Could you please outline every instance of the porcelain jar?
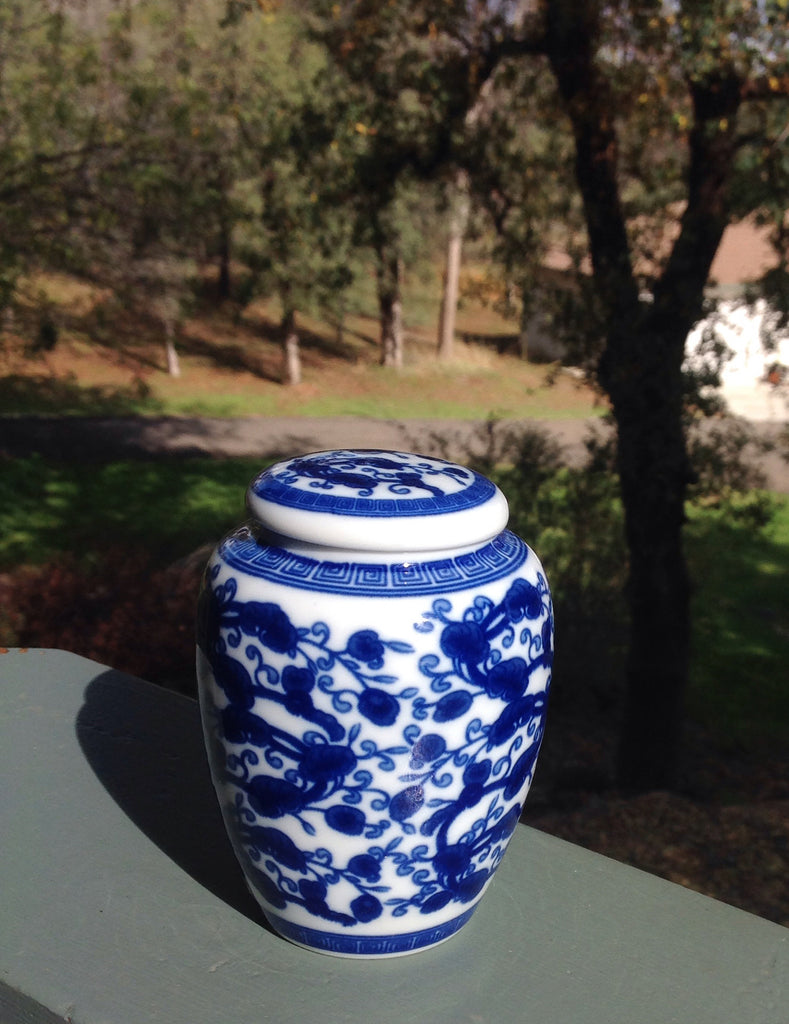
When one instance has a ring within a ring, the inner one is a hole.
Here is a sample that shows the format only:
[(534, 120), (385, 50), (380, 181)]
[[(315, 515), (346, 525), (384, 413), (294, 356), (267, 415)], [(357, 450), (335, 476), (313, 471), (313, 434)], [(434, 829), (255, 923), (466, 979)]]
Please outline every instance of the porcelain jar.
[(494, 874), (521, 813), (543, 735), (552, 662), (553, 618), (548, 585), (540, 562), (524, 541), (505, 529), (509, 513), (505, 497), (493, 483), (469, 469), (430, 457), (391, 451), (341, 450), (310, 454), (278, 463), (255, 477), (246, 496), (252, 519), (220, 542), (207, 567), (199, 606), (198, 673), (201, 710), (212, 775), (228, 831), (250, 887), (274, 930), (297, 944), (339, 956), (376, 957), (412, 953), (448, 939), (467, 922)]

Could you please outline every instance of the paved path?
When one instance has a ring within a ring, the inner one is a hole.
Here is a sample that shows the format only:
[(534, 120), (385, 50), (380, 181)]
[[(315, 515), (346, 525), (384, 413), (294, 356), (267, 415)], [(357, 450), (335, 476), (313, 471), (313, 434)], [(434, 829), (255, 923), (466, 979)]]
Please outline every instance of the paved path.
[[(446, 443), (448, 457), (457, 458), (470, 448), (483, 446), (487, 427), (484, 421), (424, 419), (399, 421), (346, 416), (327, 418), (303, 417), (246, 417), (230, 419), (189, 417), (19, 417), (0, 419), (0, 449), (10, 455), (23, 455), (38, 452), (52, 458), (66, 460), (117, 457), (149, 457), (163, 454), (183, 456), (256, 457), (288, 456), (302, 451), (344, 447), (436, 449)], [(583, 440), (596, 420), (530, 421), (551, 432), (568, 451), (568, 457), (581, 456)], [(527, 421), (508, 421), (496, 428), (497, 433)]]
[[(296, 417), (248, 417), (233, 419), (185, 417), (67, 417), (13, 417), (0, 419), (0, 453), (8, 457), (28, 455), (36, 451), (50, 458), (64, 461), (151, 457), (163, 455), (270, 458), (314, 450), (342, 447), (394, 448), (431, 452), (455, 459), (472, 450), (484, 450), (488, 427), (485, 421), (424, 419), (399, 421), (347, 416), (328, 418)], [(560, 443), (567, 463), (579, 464), (585, 455), (584, 441), (593, 430), (604, 433), (607, 428), (596, 419), (502, 421), (496, 432), (528, 424), (546, 431)], [(789, 493), (789, 464), (775, 451), (761, 459), (772, 489)], [(763, 435), (776, 440), (783, 425), (778, 423), (752, 422), (752, 426)]]

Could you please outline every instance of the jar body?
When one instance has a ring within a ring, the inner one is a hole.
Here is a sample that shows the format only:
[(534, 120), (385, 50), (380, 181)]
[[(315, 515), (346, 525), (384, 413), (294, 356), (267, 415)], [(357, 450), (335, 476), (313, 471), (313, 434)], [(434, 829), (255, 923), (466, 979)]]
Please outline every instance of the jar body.
[(553, 624), (550, 594), (540, 562), (524, 542), (508, 531), (472, 548), (420, 554), (418, 561), (366, 552), (329, 552), (245, 527), (223, 540), (208, 565), (201, 600), (198, 654), (199, 693), (211, 771), (229, 834), (251, 889), (273, 928), (292, 941), (319, 951), (344, 956), (390, 956), (417, 951), (449, 938), (467, 921), (491, 879), (517, 823), (531, 781), (544, 728), (552, 660)]

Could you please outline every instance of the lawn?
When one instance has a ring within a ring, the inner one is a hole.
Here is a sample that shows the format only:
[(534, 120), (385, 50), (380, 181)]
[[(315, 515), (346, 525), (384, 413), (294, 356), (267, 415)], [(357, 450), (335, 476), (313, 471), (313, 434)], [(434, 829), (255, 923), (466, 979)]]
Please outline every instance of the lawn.
[[(40, 458), (0, 462), (0, 572), (12, 573), (23, 563), (50, 564), (77, 555), (96, 585), (108, 586), (110, 581), (102, 580), (101, 559), (111, 550), (113, 566), (122, 551), (134, 553), (121, 559), (144, 565), (140, 581), (128, 576), (129, 585), (144, 587), (148, 575), (165, 569), (205, 545), (210, 545), (245, 516), (243, 500), (246, 484), (260, 468), (259, 461), (198, 459), (114, 462), (103, 465), (55, 464)], [(723, 745), (758, 749), (760, 744), (789, 744), (789, 687), (786, 683), (786, 666), (789, 662), (789, 605), (785, 583), (789, 577), (789, 499), (774, 497), (775, 514), (770, 524), (761, 531), (712, 509), (692, 508), (686, 543), (694, 582), (693, 615), (695, 640), (688, 708), (693, 719), (714, 731)], [(551, 523), (535, 538), (535, 520), (519, 517), (532, 543), (538, 546), (559, 599), (571, 604), (574, 616), (604, 605), (610, 615), (619, 615), (611, 566), (617, 558), (611, 539), (618, 529), (618, 507), (610, 501), (610, 489), (589, 497), (589, 491), (572, 496), (566, 471), (540, 485), (539, 507), (550, 512)], [(588, 525), (594, 516), (596, 537), (606, 536), (606, 545), (589, 538), (582, 556), (568, 549), (578, 542), (578, 518)], [(622, 636), (626, 623), (606, 623), (606, 634)], [(576, 636), (577, 623), (566, 625), (564, 634)], [(505, 488), (518, 485), (509, 475), (500, 481)], [(191, 675), (191, 653), (183, 674)], [(511, 503), (517, 507), (523, 496), (515, 494)], [(0, 638), (6, 647), (14, 636)], [(561, 606), (557, 613), (561, 634)]]
[[(546, 740), (524, 819), (534, 826), (784, 924), (789, 924), (787, 793), (789, 734), (789, 601), (789, 499), (774, 497), (776, 512), (769, 526), (760, 531), (708, 507), (692, 510), (686, 539), (694, 583), (694, 644), (681, 791), (624, 799), (611, 784), (626, 631), (621, 590), (622, 560), (617, 560), (618, 506), (608, 481), (585, 481), (562, 469), (539, 485), (537, 517), (525, 532), (540, 552), (556, 594), (557, 656)], [(36, 459), (0, 462), (0, 646), (59, 647), (194, 695), (194, 620), (200, 575), (210, 546), (244, 515), (243, 494), (257, 461), (177, 460), (120, 462), (90, 466), (54, 464)], [(505, 472), (501, 483), (514, 486), (515, 519), (528, 526), (521, 487)], [(565, 516), (556, 515), (541, 529), (542, 510), (565, 508)]]
[(378, 366), (378, 328), (370, 295), (361, 286), (354, 289), (341, 331), (336, 324), (311, 316), (299, 317), (304, 381), (293, 388), (279, 384), (282, 358), (278, 339), (278, 311), (274, 303), (257, 302), (243, 309), (203, 302), (183, 324), (178, 341), (181, 376), (168, 376), (161, 327), (154, 319), (114, 305), (111, 299), (74, 280), (50, 276), (42, 282), (60, 329), (53, 351), (35, 351), (36, 314), (33, 308), (16, 313), (13, 330), (5, 330), (0, 347), (0, 415), (41, 414), (77, 415), (107, 414), (239, 416), (356, 415), (389, 418), (438, 417), (476, 419), (528, 416), (541, 419), (598, 416), (605, 408), (595, 391), (556, 366), (534, 365), (518, 356), (518, 325), (475, 297), (463, 300), (458, 316), (456, 351), (452, 361), (439, 364), (435, 355), (438, 313), (435, 283), (416, 277), (407, 285), (405, 307), (405, 366), (397, 372)]
[(695, 587), (692, 604), (694, 651), (688, 709), (693, 718), (706, 722), (724, 742), (754, 750), (761, 743), (789, 746), (789, 500), (783, 498), (777, 502), (773, 520), (762, 532), (713, 512), (692, 511), (687, 536), (687, 547)]
[[(373, 282), (361, 276), (350, 294), (342, 330), (324, 319), (301, 317), (304, 383), (291, 389), (278, 383), (277, 307), (259, 301), (244, 309), (202, 301), (184, 323), (179, 341), (181, 377), (167, 375), (160, 326), (152, 319), (120, 307), (88, 284), (53, 274), (34, 283), (60, 327), (55, 350), (29, 358), (36, 311), (21, 309), (3, 339), (4, 374), (0, 414), (153, 414), (363, 416), (403, 419), (422, 416), (471, 419), (588, 417), (605, 411), (595, 391), (555, 367), (533, 365), (517, 355), (518, 325), (472, 288), (460, 301), (455, 359), (442, 365), (434, 356), (439, 292), (437, 271), (424, 267), (405, 281), (406, 363), (398, 373), (379, 367)], [(116, 462), (98, 466), (66, 465), (33, 460), (0, 463), (0, 571), (10, 572), (23, 562), (42, 564), (76, 552), (83, 564), (101, 561), (97, 549), (135, 550), (153, 572), (214, 541), (242, 516), (245, 483), (261, 467), (253, 461)], [(789, 575), (789, 511), (784, 501), (768, 530), (756, 531), (707, 509), (693, 509), (687, 534), (689, 558), (695, 579), (694, 608), (695, 650), (688, 707), (694, 717), (714, 726), (724, 742), (755, 744), (761, 739), (789, 739), (789, 688), (783, 683), (789, 643), (785, 582)], [(541, 488), (521, 526), (552, 568), (559, 592), (590, 595), (595, 576), (605, 579), (612, 594), (622, 583), (616, 548), (617, 512), (610, 491), (579, 493), (577, 480), (559, 477)], [(533, 486), (514, 479), (516, 521)], [(610, 620), (622, 613), (604, 587), (600, 595)], [(572, 604), (571, 629), (585, 612)], [(608, 637), (624, 631), (608, 624)]]

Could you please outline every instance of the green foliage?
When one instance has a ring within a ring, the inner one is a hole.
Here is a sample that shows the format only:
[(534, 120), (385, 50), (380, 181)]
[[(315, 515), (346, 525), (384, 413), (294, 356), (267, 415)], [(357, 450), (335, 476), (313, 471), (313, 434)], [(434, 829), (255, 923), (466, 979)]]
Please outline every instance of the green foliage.
[[(91, 642), (93, 654), (114, 665), (113, 657), (128, 655), (139, 629), (131, 610), (161, 618), (168, 594), (165, 569), (204, 545), (213, 545), (223, 533), (244, 518), (243, 492), (260, 465), (256, 460), (176, 460), (120, 462), (106, 465), (54, 464), (37, 458), (0, 463), (0, 568), (17, 579), (21, 563), (39, 564), (19, 585), (38, 593), (38, 603), (24, 603), (29, 629), (24, 634), (10, 604), (3, 613), (5, 641), (52, 642), (40, 629), (46, 615), (39, 572), (45, 571), (64, 642)], [(557, 615), (556, 703), (574, 717), (614, 705), (620, 692), (627, 633), (627, 612), (621, 590), (627, 563), (616, 480), (595, 457), (589, 470), (562, 467), (554, 443), (532, 430), (515, 437), (492, 424), (470, 451), (470, 464), (493, 474), (508, 495), (512, 526), (538, 551), (552, 584)], [(726, 509), (692, 504), (687, 542), (694, 585), (694, 655), (691, 666), (689, 712), (724, 742), (752, 749), (760, 744), (789, 741), (789, 693), (784, 682), (789, 643), (785, 581), (789, 574), (789, 501), (769, 495), (769, 521), (758, 525), (748, 515), (735, 519), (730, 511), (765, 499), (757, 492), (734, 492), (737, 496)], [(169, 614), (172, 632), (191, 631), (195, 573)], [(159, 680), (188, 678), (192, 665), (157, 669), (152, 665), (129, 667)], [(67, 606), (82, 612), (83, 623), (72, 622)], [(92, 597), (97, 590), (104, 594), (102, 611)], [(199, 573), (202, 554), (193, 567)]]
[[(786, 597), (786, 582), (789, 577), (789, 501), (769, 496), (770, 521), (759, 530), (749, 518), (735, 518), (725, 512), (691, 508), (687, 542), (690, 566), (696, 584), (692, 604), (694, 631), (694, 654), (691, 664), (688, 712), (693, 718), (707, 723), (728, 746), (752, 751), (771, 744), (784, 749), (789, 741), (789, 689), (786, 682), (786, 666), (789, 661), (789, 610)], [(748, 508), (759, 497), (746, 495), (739, 498)]]
[(163, 6), (142, 1), (120, 16), (108, 19), (92, 32), (106, 56), (102, 68), (104, 103), (99, 109), (106, 145), (94, 170), (94, 191), (86, 197), (82, 218), (76, 228), (91, 277), (111, 286), (128, 303), (154, 312), (164, 324), (180, 319), (188, 302), (198, 258), (212, 249), (227, 201), (222, 186), (234, 154), (235, 139), (225, 92), (216, 89), (221, 62), (229, 57), (228, 41), (219, 34), (207, 44), (220, 8), (211, 0), (196, 0)]
[(242, 21), (244, 37), (239, 43), (239, 94), (236, 115), (242, 142), (244, 178), (238, 182), (238, 252), (252, 272), (246, 283), (245, 300), (261, 294), (279, 296), (284, 312), (338, 308), (338, 296), (349, 282), (353, 258), (350, 250), (351, 224), (337, 196), (342, 170), (330, 119), (325, 114), (326, 96), (321, 84), (326, 61), (316, 45), (307, 41), (299, 21), (283, 9), (262, 18), (251, 16)]
[(91, 116), (96, 96), (96, 51), (89, 41), (84, 39), (72, 21), (56, 7), (41, 2), (25, 3), (18, 0), (0, 0), (0, 311), (11, 301), (18, 276), (37, 261), (55, 262), (66, 257), (69, 251), (68, 227), (73, 206), (78, 202), (85, 170), (98, 144), (95, 119)]
[(310, 31), (330, 57), (321, 82), (323, 101), (319, 120), (332, 127), (332, 148), (343, 169), (338, 179), (340, 198), (352, 226), (354, 243), (371, 250), (375, 261), (381, 329), (382, 363), (387, 366), (401, 366), (403, 342), (399, 313), (403, 267), (412, 267), (422, 251), (434, 249), (435, 239), (441, 236), (437, 215), (442, 189), (441, 177), (451, 160), (450, 143), (454, 121), (463, 114), (460, 106), (448, 117), (449, 98), (442, 75), (433, 73), (429, 47), (415, 30), (405, 5), (331, 4), (319, 2), (311, 3)]
[(219, 461), (205, 460), (143, 462), (139, 461), (102, 464), (53, 464), (36, 457), (0, 463), (0, 566), (5, 568), (29, 561), (37, 564), (67, 552), (92, 561), (103, 550), (124, 546), (144, 550), (164, 564), (185, 555), (206, 542), (215, 542), (225, 531), (243, 518), (243, 494), (250, 479), (261, 468), (258, 460)]

